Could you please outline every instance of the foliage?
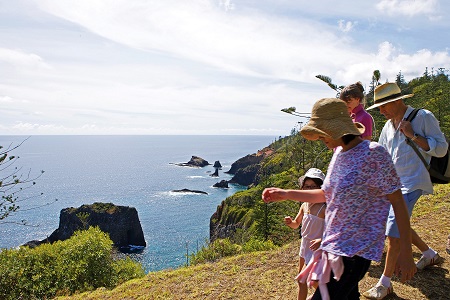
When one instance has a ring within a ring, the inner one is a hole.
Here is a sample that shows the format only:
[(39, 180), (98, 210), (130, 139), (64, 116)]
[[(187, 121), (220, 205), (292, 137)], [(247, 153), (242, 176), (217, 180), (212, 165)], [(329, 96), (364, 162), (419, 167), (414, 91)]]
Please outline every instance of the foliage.
[(212, 216), (211, 224), (222, 226), (229, 226), (239, 232), (230, 237), (232, 241), (241, 245), (249, 241), (251, 236), (264, 241), (272, 241), (276, 246), (299, 238), (298, 232), (292, 230), (284, 224), (284, 217), (288, 215), (295, 217), (298, 212), (299, 204), (294, 202), (288, 201), (266, 204), (261, 201), (261, 194), (264, 188), (272, 186), (289, 189), (299, 189), (298, 180), (309, 168), (314, 167), (325, 169), (333, 152), (329, 150), (319, 141), (308, 141), (295, 131), (292, 135), (277, 140), (269, 146), (274, 152), (263, 160), (258, 175), (258, 185), (247, 190), (239, 192), (225, 199), (221, 204), (220, 215)]
[[(9, 223), (15, 223), (23, 225), (27, 225), (26, 220), (22, 220), (19, 222), (5, 220), (21, 209), (19, 203), (31, 199), (31, 197), (19, 198), (19, 195), (36, 184), (35, 180), (37, 180), (45, 171), (41, 171), (37, 176), (31, 176), (31, 170), (24, 172), (23, 167), (17, 167), (16, 165), (20, 157), (12, 154), (12, 152), (22, 145), (26, 140), (26, 139), (16, 146), (11, 145), (5, 148), (0, 144), (0, 193), (1, 197), (0, 202), (0, 224)], [(38, 210), (41, 206), (33, 208)], [(43, 205), (49, 205), (49, 203)]]
[(304, 174), (309, 168), (314, 167), (324, 170), (328, 164), (331, 157), (332, 152), (325, 147), (322, 142), (314, 141), (309, 141), (305, 139), (298, 133), (293, 134), (277, 141), (276, 150), (273, 154), (265, 159), (262, 163), (260, 174), (261, 178), (260, 183), (256, 189), (259, 192), (255, 196), (255, 205), (253, 209), (252, 220), (252, 224), (248, 228), (254, 235), (261, 239), (268, 240), (272, 240), (276, 245), (280, 245), (294, 239), (298, 238), (298, 234), (293, 234), (292, 230), (283, 224), (284, 217), (287, 215), (295, 216), (298, 212), (299, 204), (294, 202), (288, 201), (277, 203), (266, 204), (261, 201), (261, 194), (264, 187), (274, 186), (289, 189), (298, 189), (298, 178)]
[(33, 249), (24, 246), (17, 249), (5, 249), (0, 252), (0, 299), (39, 299), (50, 298), (56, 295), (69, 294), (79, 291), (92, 290), (101, 287), (111, 288), (122, 282), (143, 276), (144, 272), (141, 265), (128, 259), (124, 260), (114, 260), (112, 256), (112, 242), (108, 235), (104, 233), (97, 227), (92, 227), (85, 231), (78, 231), (70, 239), (52, 244), (44, 244)]
[[(438, 68), (436, 72), (434, 68), (430, 73), (427, 67), (421, 77), (415, 78), (408, 82), (406, 82), (402, 73), (400, 71), (396, 76), (395, 81), (400, 88), (403, 94), (408, 94), (413, 93), (414, 97), (404, 100), (406, 104), (416, 108), (424, 108), (432, 112), (436, 117), (440, 123), (441, 129), (448, 138), (450, 135), (450, 106), (448, 105), (450, 96), (450, 80), (448, 75), (448, 70), (444, 68)], [(369, 86), (370, 88), (366, 95), (366, 106), (373, 105), (373, 95), (375, 87), (381, 84), (381, 71), (375, 70), (372, 76), (372, 81)], [(375, 139), (377, 139), (386, 121), (385, 117), (379, 113), (379, 109), (374, 109), (369, 112), (374, 117), (376, 134)], [(315, 76), (328, 84), (333, 89), (339, 91), (339, 89), (335, 84), (330, 85), (332, 78), (322, 75)]]
[(278, 248), (271, 240), (265, 241), (263, 241), (254, 237), (252, 238), (242, 245), (242, 252), (247, 253), (258, 251), (263, 251), (272, 250)]
[[(238, 224), (243, 232), (235, 233), (238, 238), (230, 237), (235, 241), (242, 244), (248, 241), (250, 236), (263, 240), (270, 240), (276, 245), (281, 245), (299, 237), (298, 232), (292, 230), (283, 224), (283, 220), (286, 215), (296, 216), (300, 204), (290, 201), (285, 201), (277, 203), (266, 204), (261, 201), (261, 194), (264, 188), (272, 186), (289, 189), (299, 188), (297, 181), (299, 177), (312, 167), (318, 168), (325, 172), (333, 152), (329, 150), (320, 141), (309, 141), (303, 138), (294, 127), (290, 135), (275, 141), (268, 147), (274, 151), (261, 162), (258, 174), (258, 185), (248, 190), (234, 195), (226, 199), (222, 204), (222, 213), (219, 220), (212, 219), (212, 223), (224, 226)], [(447, 102), (450, 97), (450, 81), (443, 68), (436, 72), (426, 72), (422, 77), (406, 82), (400, 71), (396, 77), (396, 82), (404, 93), (414, 93), (415, 97), (405, 100), (407, 104), (416, 107), (423, 107), (433, 112), (440, 122), (441, 129), (449, 138), (450, 134), (450, 107)], [(378, 69), (373, 72), (370, 91), (365, 95), (369, 106), (373, 101), (373, 91), (376, 86), (381, 84), (381, 73)], [(386, 121), (385, 117), (376, 109), (370, 111), (375, 120), (375, 141), (380, 133)], [(338, 93), (344, 87), (333, 84), (331, 78), (321, 75), (315, 76), (327, 84)], [(289, 107), (281, 111), (296, 115), (295, 107)]]
[[(259, 184), (245, 191), (239, 192), (223, 201), (224, 211), (232, 213), (233, 218), (228, 218), (224, 212), (221, 220), (210, 220), (214, 222), (229, 222), (246, 224), (242, 229), (237, 229), (234, 235), (227, 239), (215, 241), (191, 256), (191, 264), (214, 261), (216, 263), (174, 270), (151, 273), (143, 280), (129, 282), (110, 292), (98, 290), (90, 294), (92, 299), (123, 299), (125, 294), (132, 298), (139, 297), (143, 294), (152, 295), (157, 299), (162, 295), (167, 298), (174, 297), (190, 299), (205, 298), (211, 299), (228, 298), (252, 299), (257, 298), (279, 298), (294, 292), (296, 288), (295, 284), (284, 283), (274, 289), (274, 285), (287, 278), (291, 282), (296, 273), (292, 259), (298, 250), (298, 242), (288, 243), (289, 250), (282, 253), (278, 251), (246, 254), (222, 260), (218, 258), (250, 251), (268, 249), (292, 240), (298, 240), (298, 231), (288, 228), (283, 222), (283, 217), (287, 215), (296, 216), (300, 204), (289, 201), (267, 204), (261, 201), (261, 192), (265, 187), (274, 186), (282, 188), (298, 188), (297, 180), (309, 167), (317, 167), (325, 171), (332, 154), (319, 142), (305, 141), (294, 129), (289, 136), (274, 141), (269, 147), (275, 151), (261, 163)], [(439, 69), (437, 73), (426, 70), (422, 77), (405, 82), (400, 71), (395, 79), (404, 93), (414, 93), (415, 97), (406, 99), (406, 104), (416, 107), (424, 107), (433, 112), (440, 122), (441, 128), (446, 135), (450, 137), (450, 108), (448, 104), (450, 83), (444, 69)], [(412, 219), (412, 225), (432, 243), (437, 251), (445, 251), (443, 240), (447, 238), (449, 218), (435, 216), (448, 216), (449, 206), (449, 194), (448, 185), (435, 185), (437, 195), (428, 196), (420, 202), (415, 214), (419, 212), (421, 216)], [(411, 297), (415, 295), (414, 299), (430, 299), (445, 298), (449, 280), (442, 275), (442, 270), (448, 270), (448, 263), (443, 267), (429, 269), (426, 276), (417, 273), (411, 284), (403, 285), (399, 283), (396, 291), (404, 297)], [(372, 77), (371, 87), (366, 96), (369, 106), (373, 101), (373, 88), (380, 84), (381, 74), (379, 70), (375, 70)], [(378, 134), (386, 120), (376, 109), (370, 111), (376, 121)], [(363, 291), (377, 283), (375, 278), (367, 275), (361, 282)], [(376, 274), (382, 272), (382, 264), (374, 262), (371, 267)], [(287, 112), (293, 114), (296, 108), (288, 108)], [(430, 276), (428, 272), (434, 272), (436, 276)], [(77, 299), (85, 299), (86, 295), (82, 295)], [(415, 253), (416, 258), (420, 257), (421, 253)], [(435, 284), (436, 278), (440, 284)], [(220, 285), (215, 284), (220, 281)]]
[(254, 237), (252, 237), (246, 242), (241, 245), (236, 244), (232, 242), (229, 238), (222, 239), (218, 239), (211, 243), (202, 247), (197, 253), (192, 254), (189, 256), (191, 265), (196, 265), (202, 263), (209, 262), (213, 262), (222, 258), (244, 253), (248, 253), (258, 251), (264, 251), (276, 249), (278, 247), (271, 241), (263, 241)]
[(322, 75), (316, 75), (315, 77), (321, 80), (326, 83), (329, 87), (337, 92), (336, 96), (338, 99), (341, 91), (345, 86), (337, 86), (336, 84), (332, 83), (332, 79), (330, 77)]
[[(93, 212), (100, 213), (104, 213), (113, 214), (117, 211), (118, 207), (112, 203), (96, 202), (95, 203), (88, 205), (83, 205), (82, 208), (90, 208)], [(67, 210), (71, 213), (79, 209), (77, 208), (70, 208)]]
[(218, 239), (211, 243), (207, 245), (202, 247), (198, 252), (190, 255), (189, 257), (191, 265), (208, 262), (212, 262), (224, 257), (236, 255), (240, 252), (242, 247), (238, 245), (231, 242), (227, 237), (226, 239)]
[(112, 203), (111, 203), (96, 202), (91, 205), (90, 206), (94, 212), (102, 213), (106, 212), (110, 214), (111, 214), (115, 213), (118, 208), (117, 206)]

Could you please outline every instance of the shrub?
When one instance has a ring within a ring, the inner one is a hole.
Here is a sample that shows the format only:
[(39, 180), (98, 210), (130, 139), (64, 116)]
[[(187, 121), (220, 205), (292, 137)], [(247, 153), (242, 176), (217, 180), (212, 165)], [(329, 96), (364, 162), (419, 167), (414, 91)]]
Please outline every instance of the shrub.
[(190, 263), (193, 265), (206, 262), (210, 262), (215, 261), (223, 257), (230, 256), (238, 254), (241, 250), (241, 246), (234, 244), (227, 238), (225, 239), (218, 239), (206, 246), (204, 246), (196, 253), (190, 255)]
[(241, 246), (242, 245), (235, 244), (230, 241), (227, 237), (226, 239), (218, 239), (206, 246), (203, 246), (199, 252), (190, 255), (190, 261), (191, 265), (208, 262), (212, 262), (219, 259), (223, 257), (232, 256), (238, 254), (259, 251), (271, 250), (276, 248), (272, 241), (262, 241), (255, 238), (251, 238)]
[(261, 251), (266, 251), (276, 249), (277, 247), (271, 240), (265, 241), (260, 240), (255, 238), (251, 238), (250, 240), (245, 243), (242, 247), (242, 251), (246, 253), (250, 252)]
[(92, 227), (85, 231), (78, 231), (70, 239), (52, 244), (44, 244), (33, 249), (22, 247), (18, 249), (5, 249), (0, 252), (0, 299), (40, 299), (51, 298), (57, 295), (62, 295), (91, 290), (101, 287), (111, 288), (124, 281), (134, 278), (142, 277), (144, 273), (142, 266), (130, 259), (122, 260), (113, 260), (112, 255), (112, 242), (108, 235), (104, 233), (97, 227)]

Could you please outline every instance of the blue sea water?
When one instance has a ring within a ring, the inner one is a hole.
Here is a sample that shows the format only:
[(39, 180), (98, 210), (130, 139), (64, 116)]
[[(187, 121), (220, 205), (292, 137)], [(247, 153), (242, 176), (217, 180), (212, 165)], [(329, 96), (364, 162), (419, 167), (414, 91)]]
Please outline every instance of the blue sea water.
[[(213, 184), (223, 179), (228, 180), (232, 176), (225, 173), (236, 160), (263, 148), (275, 140), (273, 136), (31, 136), (22, 145), (10, 153), (20, 157), (15, 166), (21, 168), (21, 174), (39, 175), (41, 169), (45, 171), (32, 188), (22, 192), (19, 199), (28, 199), (20, 203), (21, 211), (4, 220), (9, 221), (25, 220), (32, 226), (24, 226), (10, 223), (0, 224), (0, 248), (9, 248), (16, 247), (28, 241), (44, 239), (58, 227), (60, 210), (69, 207), (75, 207), (96, 202), (111, 202), (117, 205), (133, 206), (137, 209), (147, 244), (143, 253), (135, 257), (141, 261), (146, 271), (153, 271), (181, 266), (186, 263), (186, 253), (196, 252), (209, 238), (209, 219), (223, 199), (246, 187), (231, 184), (229, 189), (212, 188)], [(188, 162), (192, 155), (200, 156), (212, 164), (218, 159), (223, 166), (218, 178), (209, 176), (215, 171), (212, 165), (202, 168), (179, 167), (172, 163)], [(5, 148), (18, 145), (28, 137), (22, 136), (0, 136), (0, 145)], [(208, 195), (201, 194), (173, 193), (172, 190), (184, 188), (206, 191)], [(7, 171), (0, 171), (2, 176)], [(41, 207), (47, 203), (52, 204)]]

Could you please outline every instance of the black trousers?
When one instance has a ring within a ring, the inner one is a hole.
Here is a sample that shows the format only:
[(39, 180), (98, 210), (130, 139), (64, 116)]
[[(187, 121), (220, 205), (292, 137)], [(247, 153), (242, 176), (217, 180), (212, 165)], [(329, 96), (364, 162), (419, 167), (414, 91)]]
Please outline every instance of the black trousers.
[[(364, 276), (370, 267), (371, 261), (366, 259), (359, 256), (354, 256), (352, 257), (342, 257), (344, 266), (344, 271), (339, 281), (337, 281), (332, 277), (335, 275), (331, 271), (330, 281), (327, 286), (331, 300), (360, 300), (360, 295), (358, 287), (359, 282)], [(317, 300), (322, 299), (319, 289), (317, 289), (312, 298), (312, 300)]]

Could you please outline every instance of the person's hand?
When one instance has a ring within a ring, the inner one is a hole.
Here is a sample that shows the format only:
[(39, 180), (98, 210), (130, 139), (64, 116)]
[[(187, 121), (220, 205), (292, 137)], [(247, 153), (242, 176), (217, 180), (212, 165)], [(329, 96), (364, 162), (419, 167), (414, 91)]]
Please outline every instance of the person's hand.
[(404, 255), (400, 254), (397, 260), (395, 271), (395, 274), (399, 277), (400, 277), (402, 282), (409, 281), (407, 280), (413, 279), (412, 278), (417, 271), (416, 265), (415, 264), (411, 253), (410, 255)]
[(314, 251), (318, 249), (319, 249), (319, 248), (321, 244), (321, 239), (319, 238), (320, 239), (315, 239), (310, 241), (310, 244), (309, 248)]
[(407, 137), (409, 138), (413, 138), (414, 136), (414, 132), (412, 126), (410, 122), (405, 120), (402, 120), (399, 125), (398, 129)]
[(263, 190), (262, 197), (263, 201), (266, 203), (274, 202), (283, 200), (287, 199), (284, 196), (286, 192), (285, 191), (285, 190), (279, 188), (271, 187), (272, 188), (267, 188)]
[(317, 280), (311, 280), (310, 285), (311, 288), (316, 289), (317, 289), (319, 285), (319, 281)]
[(290, 225), (293, 221), (291, 217), (290, 216), (286, 216), (284, 219), (284, 223), (287, 225)]

